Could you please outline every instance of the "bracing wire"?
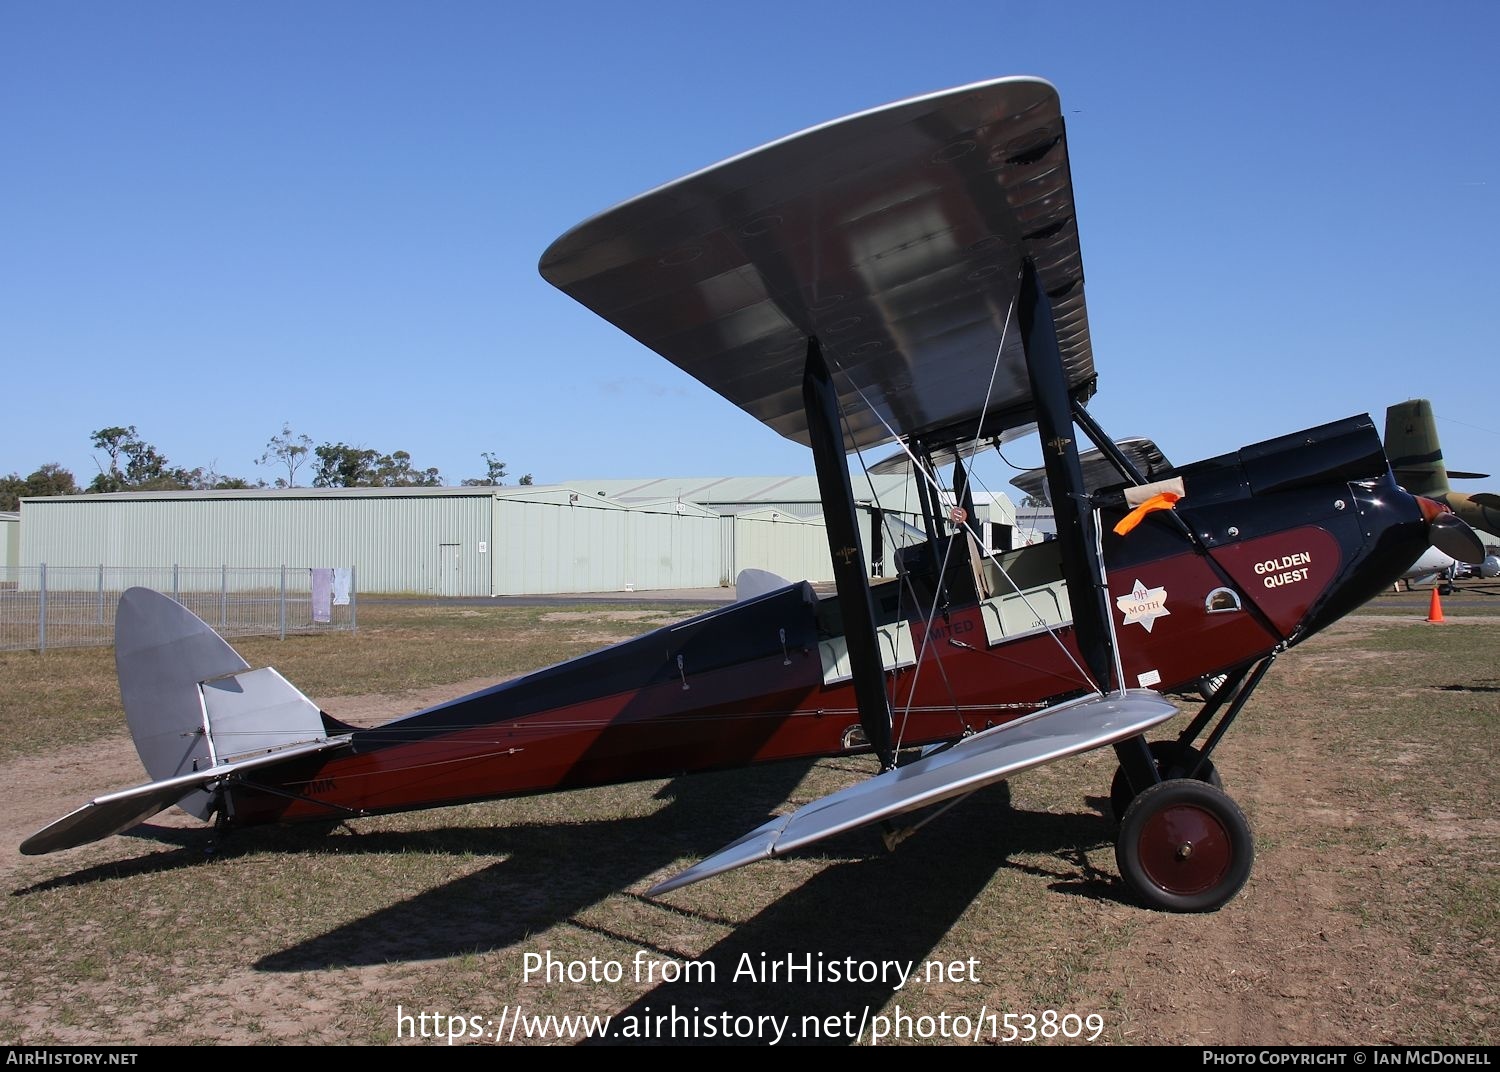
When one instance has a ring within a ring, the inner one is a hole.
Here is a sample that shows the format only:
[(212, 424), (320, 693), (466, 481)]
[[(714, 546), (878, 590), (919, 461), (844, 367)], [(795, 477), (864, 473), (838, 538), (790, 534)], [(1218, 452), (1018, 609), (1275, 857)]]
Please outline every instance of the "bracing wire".
[[(918, 459), (903, 436), (896, 432), (849, 372), (835, 361), (835, 366), (865, 405), (907, 456), (915, 474), (932, 488), (937, 501), (942, 502), (943, 491), (935, 477)], [(1008, 308), (999, 344), (996, 349), (990, 380), (973, 445), (977, 448), (982, 439), (983, 422), (988, 410), (1015, 307), (1014, 296)], [(972, 518), (965, 518), (962, 527), (976, 542), (1011, 587), (1021, 597), (1023, 604), (1034, 614), (1038, 613), (1024, 592), (1005, 569), (994, 551), (986, 547), (974, 528)], [(1103, 696), (1103, 690), (1088, 671), (1074, 657), (1051, 624), (1044, 627), (1080, 675), (1083, 681), (1097, 693)], [(942, 567), (946, 568), (947, 554)], [(951, 552), (951, 542), (947, 551)]]
[[(937, 614), (936, 592), (933, 603), (924, 620), (926, 624), (921, 647), (915, 652), (916, 662), (902, 713), (902, 725), (893, 744), (893, 750), (899, 750), (915, 703), (922, 665), (931, 638), (931, 626)], [(933, 647), (935, 658), (953, 709), (963, 730), (967, 730), (968, 726), (951, 683), (943, 666), (940, 649)], [(906, 576), (902, 573), (898, 593), (898, 620), (902, 617), (900, 613), (900, 601), (910, 589), (913, 602), (921, 612), (914, 587)], [(879, 498), (865, 462), (862, 448), (855, 452), (879, 508)], [(904, 497), (908, 494), (909, 483), (903, 490), (903, 506), (909, 505), (909, 500)]]
[[(936, 592), (934, 602), (925, 620), (926, 624), (921, 648), (915, 653), (916, 661), (905, 705), (901, 710), (901, 727), (893, 743), (893, 751), (899, 751), (915, 703), (923, 659), (930, 641), (931, 625), (936, 615)], [(935, 647), (933, 652), (937, 658), (939, 669), (950, 697), (952, 707), (959, 719), (960, 725), (967, 729), (965, 722), (950, 681), (942, 667), (940, 658)], [(898, 590), (898, 620), (904, 619), (900, 612), (900, 604), (909, 589), (913, 602), (921, 610), (920, 604), (916, 598), (916, 592), (909, 579), (902, 575), (899, 582), (901, 586)], [(870, 476), (862, 448), (857, 448), (856, 453), (861, 465), (862, 470), (878, 509), (884, 509), (880, 506), (878, 492)], [(852, 432), (841, 404), (839, 410), (840, 419), (845, 431), (852, 439)], [(903, 507), (909, 506), (909, 500), (905, 497), (909, 490), (903, 489)], [(848, 374), (835, 363), (835, 367), (849, 379)], [(893, 712), (896, 706), (892, 703)], [(867, 407), (869, 399), (865, 399)]]

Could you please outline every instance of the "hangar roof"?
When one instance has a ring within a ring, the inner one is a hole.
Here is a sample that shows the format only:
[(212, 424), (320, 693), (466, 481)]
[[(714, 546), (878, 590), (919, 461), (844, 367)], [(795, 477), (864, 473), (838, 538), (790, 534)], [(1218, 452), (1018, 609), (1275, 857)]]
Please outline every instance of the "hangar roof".
[[(624, 503), (649, 502), (677, 499), (698, 503), (775, 503), (792, 502), (821, 503), (816, 476), (769, 476), (578, 479), (569, 483)], [(854, 472), (851, 481), (855, 501), (868, 501), (878, 498), (889, 508), (898, 508), (905, 502), (914, 510), (918, 501), (914, 484), (904, 475), (866, 477)]]

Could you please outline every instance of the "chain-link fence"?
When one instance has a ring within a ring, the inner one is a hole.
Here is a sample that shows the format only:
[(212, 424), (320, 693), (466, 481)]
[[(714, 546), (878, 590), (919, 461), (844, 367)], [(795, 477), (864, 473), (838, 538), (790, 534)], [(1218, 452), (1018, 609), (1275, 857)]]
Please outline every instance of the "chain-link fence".
[(113, 644), (115, 611), (121, 594), (128, 588), (142, 586), (170, 595), (224, 636), (277, 635), (332, 631), (353, 631), (357, 625), (354, 569), (348, 568), (244, 567), (123, 567), (101, 566), (62, 567), (43, 565), (32, 567), (0, 567), (0, 651), (105, 645)]

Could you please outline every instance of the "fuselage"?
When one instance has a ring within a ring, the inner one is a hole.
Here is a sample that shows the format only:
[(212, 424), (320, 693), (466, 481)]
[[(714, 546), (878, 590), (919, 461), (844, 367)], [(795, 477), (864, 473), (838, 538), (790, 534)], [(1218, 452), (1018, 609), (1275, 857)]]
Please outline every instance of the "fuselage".
[[(930, 745), (1008, 721), (1065, 698), (1120, 685), (1173, 690), (1263, 657), (1324, 627), (1391, 584), (1427, 544), (1427, 526), (1414, 499), (1395, 484), (1370, 419), (1354, 418), (1178, 469), (1188, 491), (1175, 510), (1152, 514), (1124, 537), (1109, 531), (1125, 508), (1102, 505), (1103, 551), (1122, 683), (1089, 681), (1074, 643), (1070, 600), (1055, 545), (1039, 544), (981, 558), (963, 533), (905, 550), (902, 574), (872, 587), (896, 739), (901, 746)], [(351, 729), (328, 717), (330, 731), (351, 733), (349, 749), (278, 768), (272, 793), (239, 784), (229, 789), (228, 814), (233, 823), (330, 818), (622, 782), (799, 757), (836, 755), (865, 749), (836, 600), (801, 582), (371, 729)]]

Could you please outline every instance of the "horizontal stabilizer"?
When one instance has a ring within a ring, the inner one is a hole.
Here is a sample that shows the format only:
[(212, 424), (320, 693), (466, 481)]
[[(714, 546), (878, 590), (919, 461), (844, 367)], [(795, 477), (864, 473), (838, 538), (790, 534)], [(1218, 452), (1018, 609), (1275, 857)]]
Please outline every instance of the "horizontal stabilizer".
[(698, 864), (650, 888), (648, 895), (657, 895), (771, 856), (782, 855), (850, 829), (960, 796), (1044, 763), (1127, 739), (1173, 717), (1178, 709), (1150, 690), (1131, 690), (1122, 696), (1115, 694), (1067, 702), (960, 740), (954, 746), (815, 801), (789, 815), (773, 819)]
[(325, 740), (306, 742), (248, 759), (220, 765), (101, 796), (52, 823), (23, 842), (19, 850), (26, 855), (40, 855), (85, 844), (129, 829), (210, 784), (255, 769), (274, 765), (291, 758), (304, 756), (344, 746), (350, 741), (348, 735)]

